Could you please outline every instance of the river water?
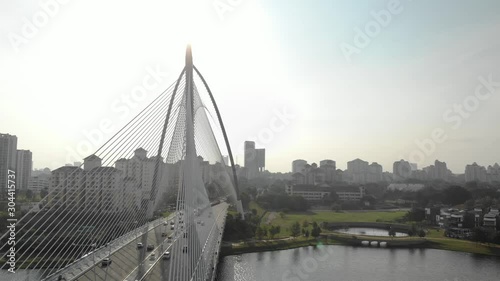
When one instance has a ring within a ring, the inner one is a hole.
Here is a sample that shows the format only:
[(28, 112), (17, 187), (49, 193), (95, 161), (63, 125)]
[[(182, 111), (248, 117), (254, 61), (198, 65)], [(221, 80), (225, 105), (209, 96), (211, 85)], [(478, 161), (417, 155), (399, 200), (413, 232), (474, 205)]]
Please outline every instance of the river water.
[(245, 254), (225, 257), (219, 265), (218, 281), (282, 281), (298, 281), (302, 280), (315, 281), (337, 280), (342, 281), (363, 281), (367, 280), (380, 281), (422, 281), (426, 280), (445, 281), (463, 281), (500, 280), (500, 258), (494, 257), (457, 252), (432, 249), (395, 249), (371, 248), (330, 245), (329, 246), (307, 247), (278, 251)]
[[(225, 257), (219, 265), (219, 274), (218, 281), (306, 281), (372, 281), (431, 281), (500, 281), (500, 258), (473, 254), (432, 249), (394, 249), (329, 245), (327, 246), (307, 247), (278, 251), (245, 254)], [(35, 281), (39, 279), (37, 270), (32, 270), (29, 279), (25, 270), (20, 270), (14, 275), (3, 269), (0, 273), (0, 281), (23, 280)]]

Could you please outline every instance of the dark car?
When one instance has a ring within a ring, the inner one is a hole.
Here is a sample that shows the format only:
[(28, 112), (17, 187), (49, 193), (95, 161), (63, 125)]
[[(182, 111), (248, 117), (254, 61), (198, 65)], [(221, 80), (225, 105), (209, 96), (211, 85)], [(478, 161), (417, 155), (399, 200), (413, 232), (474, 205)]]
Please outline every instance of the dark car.
[(102, 267), (110, 265), (112, 262), (110, 258), (108, 257), (106, 258), (105, 258), (101, 261), (101, 265), (104, 266)]

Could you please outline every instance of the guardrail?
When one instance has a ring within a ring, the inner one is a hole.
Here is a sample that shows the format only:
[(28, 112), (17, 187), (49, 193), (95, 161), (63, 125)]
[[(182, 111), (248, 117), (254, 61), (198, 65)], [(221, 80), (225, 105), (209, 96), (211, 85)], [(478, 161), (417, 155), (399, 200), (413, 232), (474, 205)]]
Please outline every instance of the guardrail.
[[(77, 260), (45, 278), (41, 281), (56, 281), (61, 280), (59, 276), (61, 276), (67, 281), (73, 280), (79, 277), (96, 265), (103, 259), (111, 255), (142, 235), (161, 225), (165, 220), (165, 218), (160, 218), (151, 222), (147, 223), (147, 230), (144, 231), (146, 224), (139, 227), (109, 242), (107, 246), (102, 246), (84, 257)], [(166, 220), (171, 220), (175, 214), (171, 214)]]

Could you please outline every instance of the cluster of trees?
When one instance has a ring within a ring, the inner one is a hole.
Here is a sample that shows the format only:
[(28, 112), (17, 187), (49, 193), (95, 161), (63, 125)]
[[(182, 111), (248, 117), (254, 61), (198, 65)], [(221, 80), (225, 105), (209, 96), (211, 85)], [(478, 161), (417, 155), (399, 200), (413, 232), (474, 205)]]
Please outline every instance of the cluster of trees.
[(480, 205), (484, 209), (499, 203), (500, 199), (500, 194), (497, 188), (468, 183), (465, 187), (455, 185), (437, 188), (433, 186), (429, 186), (415, 192), (411, 191), (392, 190), (385, 193), (384, 198), (389, 200), (400, 199), (411, 201), (416, 201), (418, 206), (423, 207), (441, 203), (452, 206), (467, 203), (468, 207), (472, 208), (476, 205)]
[(242, 240), (253, 238), (256, 232), (257, 228), (259, 224), (259, 218), (255, 216), (251, 215), (247, 215), (246, 219), (243, 221), (239, 215), (233, 216), (232, 214), (228, 214), (226, 218), (226, 224), (224, 230), (224, 239), (229, 241)]
[(315, 222), (312, 222), (312, 228), (313, 229), (309, 230), (309, 223), (305, 220), (302, 225), (302, 230), (299, 222), (295, 222), (292, 226), (290, 230), (292, 236), (295, 237), (299, 236), (301, 234), (307, 238), (311, 236), (315, 238), (319, 237), (321, 230), (320, 226)]
[(256, 229), (255, 233), (255, 237), (260, 240), (267, 236), (268, 237), (272, 239), (278, 234), (281, 232), (281, 228), (280, 226), (276, 226), (272, 225), (268, 228), (267, 226), (258, 226)]
[(474, 233), (472, 237), (472, 240), (477, 242), (486, 243), (491, 243), (500, 244), (500, 232), (493, 230), (495, 229), (481, 227), (477, 227), (475, 228), (474, 229)]
[(268, 209), (290, 211), (306, 211), (309, 209), (309, 205), (307, 201), (303, 197), (299, 196), (290, 196), (286, 194), (267, 193), (257, 198), (257, 203), (259, 203), (263, 208)]

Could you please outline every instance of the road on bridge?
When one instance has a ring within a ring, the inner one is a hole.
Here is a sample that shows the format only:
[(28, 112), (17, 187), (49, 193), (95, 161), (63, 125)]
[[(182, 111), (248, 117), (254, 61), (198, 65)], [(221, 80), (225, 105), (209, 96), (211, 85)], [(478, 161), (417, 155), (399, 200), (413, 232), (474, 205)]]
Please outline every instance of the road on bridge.
[[(128, 280), (132, 281), (139, 280), (168, 280), (170, 265), (177, 258), (182, 257), (181, 263), (187, 267), (191, 266), (190, 254), (175, 249), (182, 249), (185, 243), (180, 230), (178, 235), (175, 235), (175, 230), (171, 230), (171, 221), (175, 221), (175, 218), (168, 218), (171, 219), (153, 229), (147, 233), (133, 240), (118, 250), (111, 254), (110, 258), (112, 263), (104, 267), (98, 259), (95, 266), (91, 268), (74, 280), (83, 281), (117, 281)], [(216, 220), (217, 226), (216, 228), (208, 224), (196, 224), (197, 232), (202, 231), (201, 237), (208, 237), (210, 231), (218, 231), (222, 229), (227, 207), (226, 202), (212, 207), (212, 211), (213, 215), (208, 212), (204, 212), (197, 220), (209, 222), (209, 217), (213, 216)], [(220, 233), (214, 233), (217, 235), (211, 235), (212, 240), (207, 241), (207, 246), (212, 248), (204, 253), (211, 256), (214, 251), (218, 251), (218, 242), (213, 240), (218, 238)], [(165, 251), (171, 251), (171, 258), (163, 260), (162, 256)], [(147, 250), (147, 245), (154, 245), (154, 250), (150, 251)], [(137, 243), (142, 243), (144, 247), (138, 248)], [(206, 256), (207, 261), (212, 257)], [(167, 237), (172, 237), (171, 241)], [(179, 245), (174, 247), (177, 242)], [(173, 279), (178, 280), (175, 276)]]

